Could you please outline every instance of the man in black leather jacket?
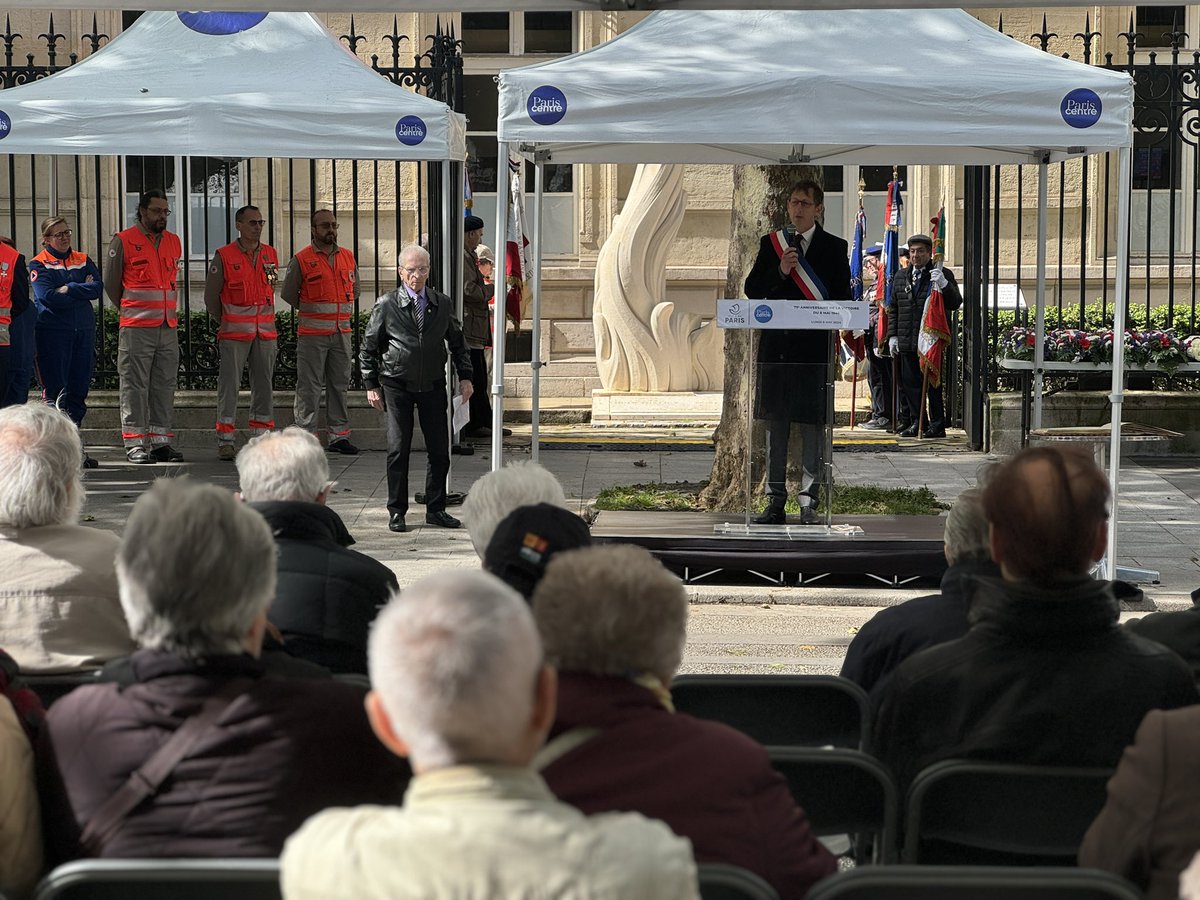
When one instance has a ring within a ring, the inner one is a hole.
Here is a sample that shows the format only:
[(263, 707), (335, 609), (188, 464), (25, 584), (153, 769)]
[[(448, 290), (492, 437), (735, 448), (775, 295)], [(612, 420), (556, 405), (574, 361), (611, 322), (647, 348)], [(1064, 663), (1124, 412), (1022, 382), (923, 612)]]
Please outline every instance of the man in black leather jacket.
[(464, 404), (472, 394), (472, 371), (469, 354), (449, 297), (426, 285), (431, 257), (421, 246), (411, 245), (401, 251), (397, 268), (403, 285), (379, 298), (374, 307), (361, 345), (360, 364), (368, 401), (376, 410), (386, 410), (389, 447), (387, 458), (389, 529), (394, 532), (406, 532), (405, 516), (408, 504), (408, 466), (413, 430), (413, 413), (415, 408), (427, 450), (426, 497), (426, 524), (456, 529), (461, 523), (446, 512), (446, 481), (449, 470), (449, 430), (445, 376), (447, 348), (452, 356)]

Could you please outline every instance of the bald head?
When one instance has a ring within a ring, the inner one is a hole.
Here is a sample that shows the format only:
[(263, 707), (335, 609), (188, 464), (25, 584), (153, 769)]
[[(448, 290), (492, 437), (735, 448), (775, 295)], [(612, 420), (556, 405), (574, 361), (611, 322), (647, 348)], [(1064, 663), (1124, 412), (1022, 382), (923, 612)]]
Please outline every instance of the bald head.
[(984, 508), (990, 527), (993, 559), (999, 564), (1006, 579), (1018, 581), (1052, 582), (1087, 574), (1104, 551), (1110, 494), (1107, 478), (1088, 453), (1074, 448), (1052, 446), (1026, 449), (995, 469), (984, 491)]

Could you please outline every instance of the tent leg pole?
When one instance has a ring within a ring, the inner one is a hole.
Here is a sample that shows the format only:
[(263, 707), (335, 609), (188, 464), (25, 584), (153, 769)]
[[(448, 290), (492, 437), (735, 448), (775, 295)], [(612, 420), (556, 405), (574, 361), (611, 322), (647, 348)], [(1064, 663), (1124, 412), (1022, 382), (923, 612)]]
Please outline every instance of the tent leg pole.
[[(461, 322), (463, 297), (463, 282), (460, 277), (457, 284), (452, 284), (452, 253), (456, 252), (460, 260), (463, 254), (464, 236), (462, 227), (451, 230), (451, 166), (449, 160), (440, 162), (442, 191), (441, 216), (442, 252), (440, 277), (442, 289), (451, 299), (456, 318)], [(451, 376), (452, 362), (447, 355), (445, 367), (448, 438), (452, 446), (456, 434), (453, 424), (453, 401), (456, 383)], [(447, 475), (446, 490), (449, 494), (453, 473), (453, 453)]]
[(1115, 576), (1118, 521), (1118, 500), (1121, 446), (1124, 362), (1124, 335), (1128, 302), (1128, 276), (1131, 170), (1132, 148), (1123, 146), (1118, 152), (1117, 266), (1114, 303), (1113, 349), (1111, 407), (1111, 433), (1109, 454), (1110, 480), (1112, 494), (1106, 555), (1108, 563), (1106, 577), (1111, 578)]
[(1033, 370), (1032, 429), (1041, 429), (1043, 422), (1044, 356), (1046, 282), (1047, 240), (1048, 164), (1043, 161), (1038, 165), (1038, 208), (1037, 231), (1037, 273), (1034, 366)]
[(531, 460), (538, 463), (540, 442), (539, 416), (540, 410), (540, 369), (544, 364), (540, 358), (541, 319), (540, 314), (542, 277), (541, 272), (544, 175), (544, 163), (539, 161), (535, 163), (535, 198), (534, 202), (532, 275), (533, 281), (532, 304), (531, 352)]
[(493, 309), (493, 368), (491, 395), (493, 415), (491, 447), (492, 451), (491, 470), (496, 471), (503, 467), (503, 405), (506, 331), (506, 304), (507, 288), (509, 223), (511, 207), (512, 175), (509, 164), (509, 143), (501, 140), (498, 144), (497, 165), (497, 195), (496, 224), (498, 263), (493, 279), (495, 286), (495, 301)]

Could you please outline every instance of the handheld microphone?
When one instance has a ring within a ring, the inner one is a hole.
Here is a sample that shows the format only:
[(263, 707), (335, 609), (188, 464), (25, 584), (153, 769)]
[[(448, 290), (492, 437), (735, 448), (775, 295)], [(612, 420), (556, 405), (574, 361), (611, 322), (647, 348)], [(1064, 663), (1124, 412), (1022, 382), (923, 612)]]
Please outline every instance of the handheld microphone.
[(797, 232), (795, 226), (789, 222), (783, 228), (785, 239), (789, 247), (796, 247)]

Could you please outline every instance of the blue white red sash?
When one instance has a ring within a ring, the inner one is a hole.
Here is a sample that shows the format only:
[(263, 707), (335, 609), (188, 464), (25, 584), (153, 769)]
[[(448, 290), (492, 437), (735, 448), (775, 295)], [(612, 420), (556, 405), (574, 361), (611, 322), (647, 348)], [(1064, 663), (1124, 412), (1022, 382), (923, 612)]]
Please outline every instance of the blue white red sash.
[[(821, 281), (804, 255), (797, 250), (797, 267), (791, 271), (790, 276), (801, 292), (802, 296), (808, 300), (828, 300), (829, 292)], [(785, 231), (781, 230), (770, 234), (772, 244), (778, 256), (782, 258), (789, 245)]]

